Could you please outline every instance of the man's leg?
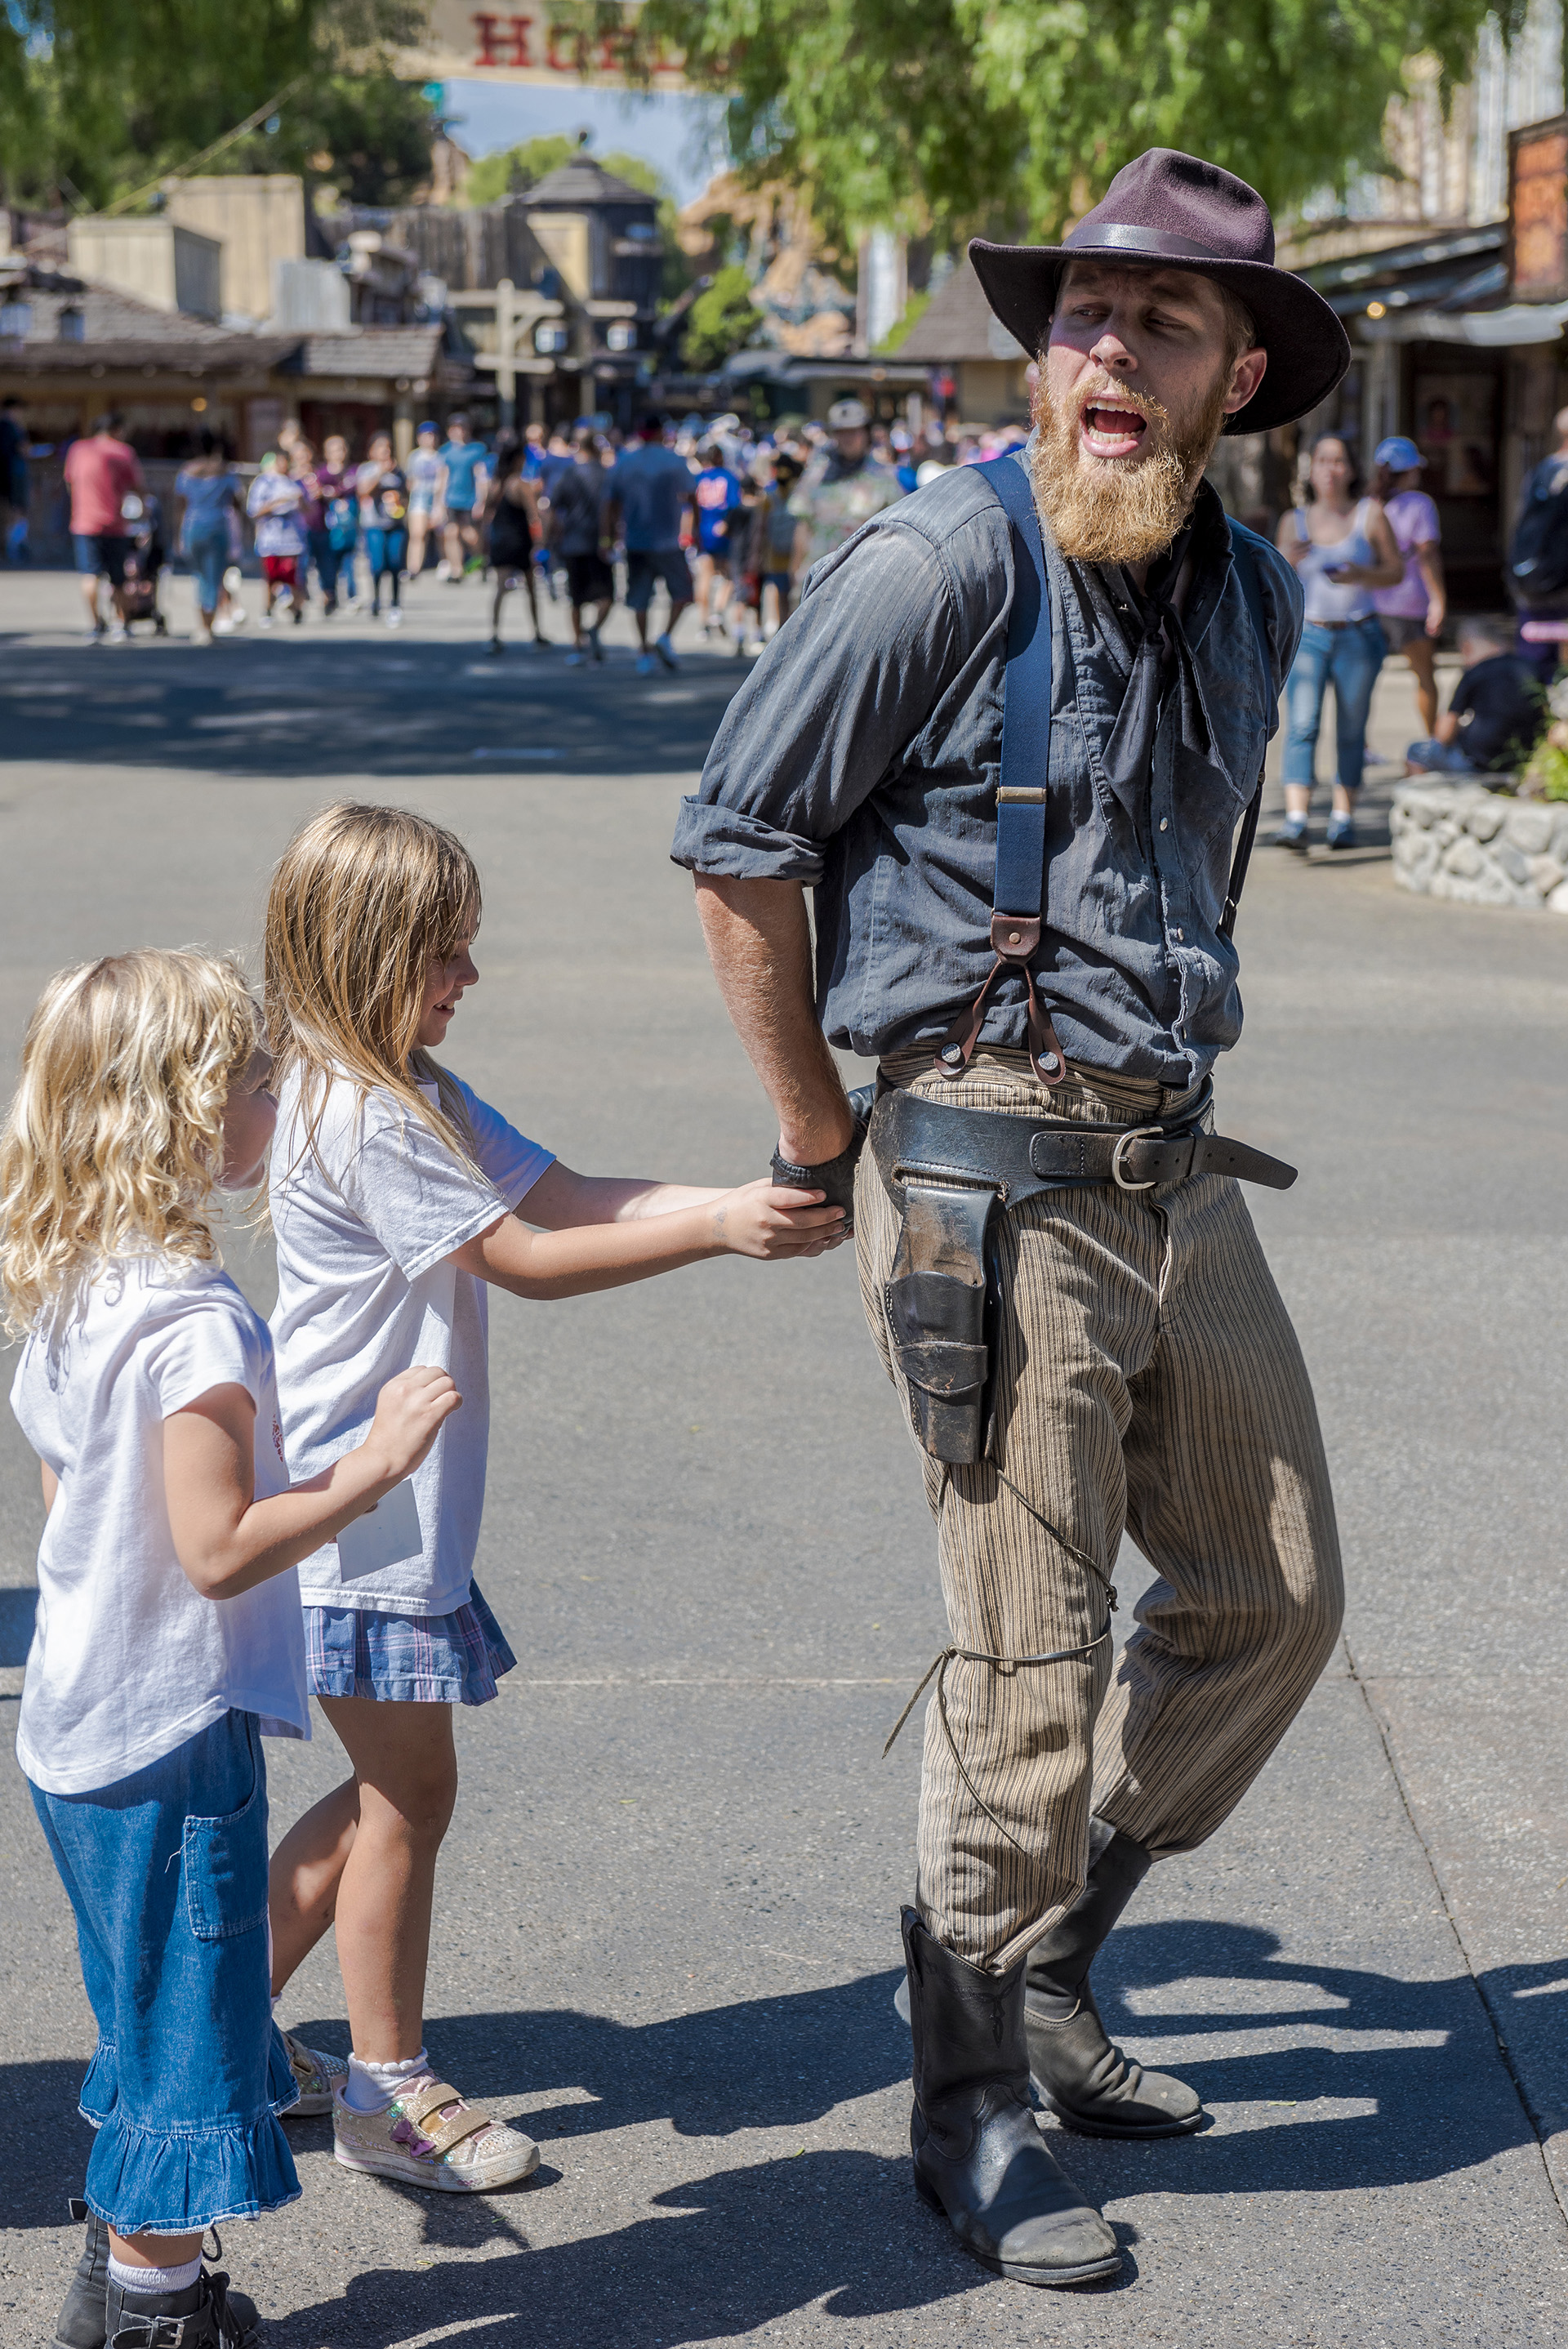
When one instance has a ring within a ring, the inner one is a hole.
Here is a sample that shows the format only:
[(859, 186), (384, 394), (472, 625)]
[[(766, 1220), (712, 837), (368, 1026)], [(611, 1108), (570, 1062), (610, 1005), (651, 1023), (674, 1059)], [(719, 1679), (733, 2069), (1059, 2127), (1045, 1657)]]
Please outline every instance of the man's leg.
[(1085, 1891), (1043, 1934), (1029, 1957), (1026, 2018), (1032, 2068), (1038, 2090), (1072, 2126), (1091, 2133), (1141, 2137), (1181, 2134), (1201, 2124), (1200, 2101), (1181, 2082), (1142, 2071), (1109, 2041), (1089, 1983), (1089, 1968), (1156, 1856), (1202, 1841), (1239, 1798), (1303, 1701), (1333, 1645), (1341, 1609), (1337, 1544), (1315, 1408), (1296, 1343), (1236, 1185), (1207, 1177), (1139, 1212), (1170, 1221), (1171, 1245), (1156, 1352), (1129, 1385), (1132, 1412), (1125, 1444), (1130, 1529), (1161, 1576), (1119, 1664), (1096, 1733), (1097, 1783)]
[[(1163, 1236), (1130, 1216), (1120, 1195), (1082, 1192), (1029, 1204), (995, 1226), (997, 1278), (995, 1458), (951, 1467), (922, 1455), (927, 1498), (937, 1522), (944, 1591), (954, 1648), (927, 1709), (920, 1821), (917, 1908), (905, 1913), (905, 1945), (915, 2064), (914, 2152), (917, 2189), (944, 2209), (966, 2249), (1017, 2280), (1048, 2285), (1115, 2271), (1115, 2240), (1050, 2158), (1030, 2113), (1024, 1980), (1026, 1953), (1047, 1922), (1075, 1900), (1084, 1882), (1094, 1722), (1110, 1669), (1109, 1578), (1124, 1514), (1121, 1439), (1130, 1415), (1127, 1367), (1143, 1368), (1154, 1345)], [(856, 1221), (867, 1319), (894, 1371), (883, 1302), (900, 1218), (868, 1154), (857, 1182)], [(975, 1072), (943, 1095), (975, 1107), (1033, 1106), (1033, 1081)], [(971, 2041), (965, 2019), (979, 2008), (993, 2016), (990, 2051)]]
[(84, 552), (84, 542), (78, 535), (73, 542), (79, 580), (79, 585), (89, 626), (95, 635), (102, 629), (98, 593), (98, 563), (96, 548), (87, 542), (90, 552)]
[(1195, 1848), (1225, 1819), (1272, 1754), (1332, 1654), (1344, 1607), (1336, 1519), (1315, 1402), (1298, 1343), (1236, 1184), (1210, 1175), (1171, 1193), (1161, 1205), (1170, 1222), (1171, 1254), (1157, 1353), (1131, 1387), (1133, 1412), (1126, 1443), (1130, 1531), (1160, 1578), (1138, 1609), (1139, 1626), (1119, 1660), (1096, 1735), (1096, 1816), (1137, 1841), (1156, 1859)]

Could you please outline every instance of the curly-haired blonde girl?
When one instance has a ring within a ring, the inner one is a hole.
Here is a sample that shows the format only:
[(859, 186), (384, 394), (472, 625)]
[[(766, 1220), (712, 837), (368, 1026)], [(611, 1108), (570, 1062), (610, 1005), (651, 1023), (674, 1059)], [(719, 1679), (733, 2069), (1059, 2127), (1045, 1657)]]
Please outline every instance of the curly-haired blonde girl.
[(265, 1775), (261, 1733), (310, 1733), (296, 1562), (367, 1513), (419, 1463), (460, 1396), (444, 1371), (413, 1370), (377, 1397), (362, 1441), (303, 1485), (288, 1486), (269, 1331), (218, 1264), (206, 1211), (214, 1185), (239, 1191), (259, 1181), (275, 1116), (259, 1018), (237, 966), (201, 952), (142, 952), (111, 957), (57, 976), (35, 1009), (0, 1151), (0, 1249), (14, 1327), (27, 1334), (11, 1403), (40, 1460), (47, 1518), (38, 1557), (39, 1603), (15, 1741), (39, 1818), (74, 1909), (100, 2042), (81, 2095), (97, 2132), (87, 2174), (88, 2240), (55, 2331), (58, 2341), (150, 2340), (166, 2320), (189, 2349), (254, 2349), (255, 2311), (200, 2267), (205, 2226), (279, 2208), (300, 2190), (278, 2116), (327, 2062), (277, 2033), (269, 2011)]
[(7, 1295), (7, 1327), (19, 1337), (72, 1300), (113, 1257), (145, 1251), (186, 1265), (216, 1261), (217, 1251), (202, 1210), (220, 1174), (222, 1121), (229, 1090), (262, 1051), (261, 1017), (236, 963), (196, 951), (144, 950), (104, 958), (61, 971), (46, 987), (26, 1027), (20, 1079), (0, 1141), (0, 1271)]

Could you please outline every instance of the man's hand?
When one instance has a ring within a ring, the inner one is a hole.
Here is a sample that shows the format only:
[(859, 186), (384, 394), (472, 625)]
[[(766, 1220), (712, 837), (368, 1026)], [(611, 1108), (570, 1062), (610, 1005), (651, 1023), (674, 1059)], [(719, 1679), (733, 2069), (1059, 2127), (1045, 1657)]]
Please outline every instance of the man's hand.
[(791, 1165), (810, 1168), (828, 1164), (848, 1149), (853, 1138), (854, 1124), (846, 1104), (841, 1115), (825, 1111), (821, 1115), (786, 1124), (780, 1121), (779, 1156)]

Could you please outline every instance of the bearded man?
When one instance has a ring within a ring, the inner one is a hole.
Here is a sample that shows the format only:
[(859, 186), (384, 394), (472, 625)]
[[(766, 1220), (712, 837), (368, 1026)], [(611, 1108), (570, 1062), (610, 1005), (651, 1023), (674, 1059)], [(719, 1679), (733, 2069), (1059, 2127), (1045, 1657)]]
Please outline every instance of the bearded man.
[[(1303, 624), (1291, 567), (1227, 517), (1202, 472), (1221, 430), (1264, 431), (1320, 403), (1349, 362), (1344, 330), (1315, 292), (1274, 265), (1273, 223), (1260, 196), (1213, 164), (1160, 150), (1130, 165), (1061, 246), (970, 248), (986, 299), (1039, 367), (1029, 449), (987, 466), (958, 469), (869, 523), (812, 572), (801, 606), (732, 704), (677, 832), (727, 1008), (778, 1112), (782, 1174), (851, 1201), (867, 1314), (920, 1447), (950, 1627), (926, 1719), (915, 1900), (904, 1912), (915, 2187), (988, 2268), (1034, 2285), (1068, 2285), (1116, 2271), (1117, 2239), (1050, 2156), (1033, 2097), (1078, 2130), (1132, 2139), (1186, 2134), (1204, 2117), (1189, 2086), (1131, 2064), (1107, 2038), (1088, 1980), (1092, 1961), (1150, 1865), (1202, 1844), (1236, 1805), (1300, 1707), (1332, 1649), (1343, 1605), (1332, 1501), (1310, 1384), (1236, 1178), (1287, 1185), (1293, 1170), (1214, 1132), (1210, 1070), (1242, 1025), (1231, 927), (1279, 692)], [(1113, 1674), (1110, 1575), (1125, 1526), (1156, 1574)], [(855, 1166), (859, 1127), (828, 1042), (879, 1061), (869, 1147)], [(816, 991), (804, 889), (815, 890)]]

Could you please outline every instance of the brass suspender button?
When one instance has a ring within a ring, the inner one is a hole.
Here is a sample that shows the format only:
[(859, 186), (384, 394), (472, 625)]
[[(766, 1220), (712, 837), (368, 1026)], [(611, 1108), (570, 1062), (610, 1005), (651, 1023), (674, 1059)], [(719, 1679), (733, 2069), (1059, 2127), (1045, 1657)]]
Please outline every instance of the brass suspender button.
[(1020, 933), (1016, 930), (1008, 932), (1008, 943), (1015, 946), (1020, 942)]

